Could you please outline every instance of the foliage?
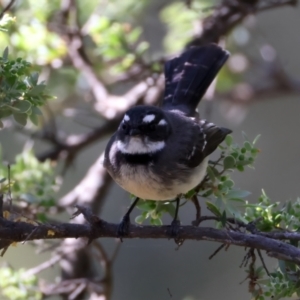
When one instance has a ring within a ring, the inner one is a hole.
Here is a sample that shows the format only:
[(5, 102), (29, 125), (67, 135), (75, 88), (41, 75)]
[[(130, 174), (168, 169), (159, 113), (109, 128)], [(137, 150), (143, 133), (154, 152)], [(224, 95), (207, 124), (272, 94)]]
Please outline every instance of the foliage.
[(10, 267), (0, 267), (0, 282), (1, 292), (2, 296), (6, 299), (13, 300), (37, 300), (42, 299), (42, 295), (37, 286), (38, 281), (37, 277), (33, 275), (29, 275), (24, 269), (15, 270)]
[(7, 32), (7, 27), (9, 27), (15, 20), (16, 19), (12, 17), (8, 14), (4, 14), (4, 15), (0, 21), (0, 31)]
[(163, 9), (160, 15), (162, 20), (166, 25), (168, 29), (168, 33), (164, 40), (164, 45), (167, 51), (171, 52), (175, 51), (179, 51), (185, 47), (186, 43), (190, 41), (194, 34), (194, 26), (201, 26), (199, 19), (199, 14), (203, 18), (205, 14), (204, 9), (209, 7), (214, 3), (211, 1), (193, 1), (191, 8), (187, 7), (184, 2), (176, 1)]
[(8, 170), (7, 165), (2, 162), (1, 151), (0, 147), (0, 193), (7, 193), (11, 190), (11, 196), (17, 204), (30, 205), (37, 208), (48, 208), (55, 205), (55, 197), (59, 186), (55, 174), (55, 169), (49, 160), (42, 163), (37, 160), (32, 150), (26, 150), (22, 153), (16, 156), (15, 163), (11, 165), (11, 175), (12, 181), (10, 185), (7, 179), (7, 172)]
[[(142, 31), (140, 27), (134, 27), (129, 23), (122, 23), (114, 21), (104, 16), (94, 16), (94, 18), (90, 21), (88, 30), (89, 30), (91, 37), (96, 46), (95, 51), (95, 56), (103, 59), (103, 64), (107, 64), (109, 61), (110, 68), (105, 72), (110, 71), (112, 75), (116, 75), (127, 70), (140, 60), (142, 56), (149, 47), (148, 43), (140, 40)], [(110, 64), (113, 60), (114, 64)]]
[(41, 113), (39, 107), (45, 104), (51, 97), (46, 91), (46, 86), (44, 82), (38, 83), (38, 73), (31, 73), (31, 64), (21, 58), (13, 59), (8, 59), (8, 48), (6, 48), (0, 58), (0, 87), (1, 91), (0, 96), (0, 128), (3, 127), (2, 119), (13, 115), (15, 121), (22, 125), (26, 125), (28, 117), (37, 126), (38, 118)]

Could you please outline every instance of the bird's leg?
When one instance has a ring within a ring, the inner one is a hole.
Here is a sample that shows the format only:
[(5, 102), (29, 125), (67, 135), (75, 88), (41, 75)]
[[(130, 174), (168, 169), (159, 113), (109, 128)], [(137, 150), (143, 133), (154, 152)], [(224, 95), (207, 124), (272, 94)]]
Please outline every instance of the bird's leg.
[(196, 218), (193, 222), (192, 220), (192, 225), (195, 226), (199, 226), (200, 222), (201, 214), (201, 207), (199, 203), (198, 199), (196, 195), (193, 195), (191, 199), (191, 200), (195, 206), (196, 210)]
[(176, 199), (176, 205), (174, 218), (171, 224), (170, 233), (171, 238), (176, 238), (176, 237), (178, 234), (180, 225), (180, 221), (178, 219), (178, 213), (180, 201), (180, 194)]
[(129, 208), (126, 213), (123, 217), (120, 223), (119, 222), (117, 233), (118, 235), (121, 239), (122, 241), (122, 237), (127, 235), (129, 234), (130, 218), (130, 214), (136, 205), (138, 203), (139, 199), (137, 196), (134, 201)]

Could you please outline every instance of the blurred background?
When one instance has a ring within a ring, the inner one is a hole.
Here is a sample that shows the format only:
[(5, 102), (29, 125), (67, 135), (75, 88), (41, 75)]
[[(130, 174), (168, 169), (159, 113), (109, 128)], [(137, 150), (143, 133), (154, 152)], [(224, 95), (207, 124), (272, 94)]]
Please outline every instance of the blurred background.
[[(261, 134), (257, 145), (261, 151), (253, 169), (234, 173), (236, 187), (250, 191), (249, 202), (256, 202), (263, 188), (273, 202), (294, 200), (300, 195), (299, 184), (300, 72), (300, 8), (292, 5), (276, 5), (277, 1), (184, 1), (140, 0), (108, 1), (98, 0), (74, 1), (70, 0), (38, 1), (25, 0), (15, 2), (8, 14), (17, 17), (5, 33), (0, 33), (1, 51), (8, 45), (12, 57), (21, 57), (31, 62), (35, 70), (40, 71), (40, 79), (46, 80), (48, 91), (57, 98), (48, 101), (38, 126), (28, 123), (25, 128), (18, 127), (13, 119), (5, 119), (0, 135), (3, 161), (13, 164), (20, 153), (32, 148), (39, 161), (51, 160), (49, 166), (57, 177), (52, 197), (58, 208), (50, 218), (68, 222), (75, 203), (87, 204), (104, 220), (115, 223), (119, 222), (130, 202), (129, 195), (109, 179), (98, 160), (110, 136), (126, 109), (136, 104), (158, 102), (163, 92), (162, 68), (164, 61), (183, 50), (188, 43), (196, 45), (211, 42), (218, 42), (232, 53), (231, 57), (199, 108), (201, 116), (219, 125), (232, 129), (235, 142), (243, 142), (242, 132), (246, 133), (250, 140)], [(114, 239), (102, 239), (101, 248), (108, 257), (114, 257), (107, 294), (103, 298), (81, 294), (70, 299), (124, 299), (128, 300), (175, 299), (193, 300), (236, 299), (250, 299), (245, 269), (240, 267), (246, 253), (244, 249), (231, 246), (227, 251), (223, 250), (210, 261), (209, 257), (219, 245), (212, 242), (187, 241), (178, 249), (172, 240), (126, 240), (120, 245)], [(41, 287), (50, 292), (49, 283), (57, 283), (61, 277), (67, 279), (88, 276), (107, 276), (98, 255), (91, 261), (89, 254), (94, 251), (78, 241), (66, 241), (61, 244), (49, 244), (50, 250), (36, 255), (37, 249), (46, 248), (39, 243), (11, 246), (1, 260), (16, 268), (32, 268), (56, 255), (58, 248), (70, 252), (57, 257), (57, 263), (37, 273)], [(182, 224), (190, 224), (194, 217), (194, 206), (188, 202), (180, 211)], [(276, 266), (276, 261), (265, 258), (270, 270)], [(205, 209), (204, 199), (200, 200), (203, 216), (211, 213)], [(0, 5), (4, 7), (10, 2), (1, 0)], [(62, 299), (57, 295), (52, 295), (49, 299)], [(167, 217), (163, 220), (168, 224), (172, 219)]]

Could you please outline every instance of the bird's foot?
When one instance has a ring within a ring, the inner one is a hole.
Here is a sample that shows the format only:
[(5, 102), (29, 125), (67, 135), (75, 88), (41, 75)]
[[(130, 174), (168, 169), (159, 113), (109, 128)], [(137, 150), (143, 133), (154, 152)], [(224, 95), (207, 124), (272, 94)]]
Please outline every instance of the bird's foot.
[(118, 236), (121, 240), (122, 242), (122, 237), (129, 235), (130, 219), (129, 215), (125, 215), (122, 219), (118, 226), (117, 233)]
[(174, 239), (175, 243), (179, 246), (181, 246), (184, 240), (183, 239), (178, 237), (178, 236), (180, 229), (180, 225), (181, 225), (179, 220), (173, 220), (170, 226), (170, 228), (168, 233), (170, 237), (170, 238)]
[(176, 238), (179, 232), (180, 226), (180, 221), (178, 220), (173, 220), (170, 226), (170, 228), (169, 232), (170, 238)]

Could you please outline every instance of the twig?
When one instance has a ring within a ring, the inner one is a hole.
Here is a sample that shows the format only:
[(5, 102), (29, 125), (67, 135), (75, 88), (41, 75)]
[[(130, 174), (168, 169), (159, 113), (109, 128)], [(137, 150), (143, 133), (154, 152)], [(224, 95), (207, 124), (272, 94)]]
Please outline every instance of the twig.
[(11, 168), (9, 163), (7, 167), (8, 169), (8, 192), (9, 206), (9, 210), (11, 213), (12, 209), (12, 203), (11, 188)]
[(1, 192), (0, 194), (0, 217), (3, 218), (3, 202), (4, 196)]
[(6, 8), (5, 6), (4, 8), (0, 14), (0, 20), (2, 19), (4, 15), (13, 5), (15, 1), (16, 0), (12, 0), (7, 4)]
[(227, 245), (225, 244), (220, 245), (209, 257), (209, 261), (210, 260), (221, 250)]
[(87, 133), (83, 134), (77, 134), (79, 135), (73, 134), (68, 136), (62, 139), (55, 135), (55, 139), (51, 133), (51, 140), (49, 139), (49, 135), (47, 132), (35, 134), (32, 135), (32, 137), (44, 140), (49, 140), (54, 144), (54, 148), (44, 153), (36, 156), (41, 162), (47, 159), (56, 160), (58, 159), (60, 154), (64, 152), (68, 155), (72, 155), (73, 158), (75, 158), (78, 152), (96, 141), (112, 133), (116, 130), (119, 123), (121, 119), (117, 118), (116, 120), (112, 121), (108, 121), (96, 128)]
[(196, 210), (196, 218), (192, 223), (192, 225), (197, 226), (200, 224), (201, 220), (201, 207), (198, 200), (197, 195), (193, 195), (191, 199), (191, 200), (195, 206)]
[(263, 258), (260, 250), (258, 248), (257, 251), (260, 258), (262, 264), (265, 270), (267, 275), (270, 276), (270, 274), (266, 266), (265, 262)]
[(76, 204), (81, 205), (89, 205), (93, 211), (100, 212), (103, 204), (103, 200), (110, 187), (112, 180), (103, 165), (103, 153), (97, 160), (90, 168), (80, 183), (77, 184), (73, 190), (72, 190), (59, 200), (59, 206), (63, 208), (68, 208)]
[(61, 260), (62, 256), (61, 254), (57, 254), (48, 260), (33, 268), (27, 270), (26, 272), (26, 276), (36, 275), (42, 271), (51, 267), (57, 263)]
[(278, 0), (280, 1), (268, 1), (273, 3), (269, 5), (263, 5), (259, 7), (257, 11), (260, 12), (261, 12), (272, 9), (277, 8), (284, 6), (290, 5), (291, 6), (296, 6), (298, 1), (296, 0), (290, 0), (284, 1)]
[(250, 248), (247, 252), (243, 259), (241, 264), (240, 267), (240, 268), (242, 267), (246, 267), (248, 264), (251, 257), (252, 259), (254, 252), (253, 253), (254, 249), (252, 248)]

